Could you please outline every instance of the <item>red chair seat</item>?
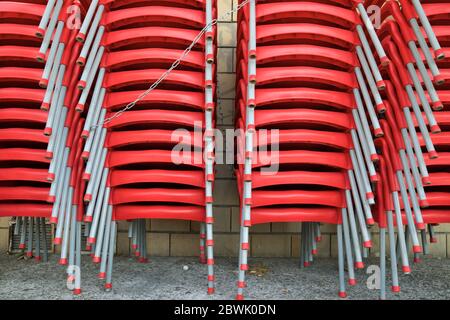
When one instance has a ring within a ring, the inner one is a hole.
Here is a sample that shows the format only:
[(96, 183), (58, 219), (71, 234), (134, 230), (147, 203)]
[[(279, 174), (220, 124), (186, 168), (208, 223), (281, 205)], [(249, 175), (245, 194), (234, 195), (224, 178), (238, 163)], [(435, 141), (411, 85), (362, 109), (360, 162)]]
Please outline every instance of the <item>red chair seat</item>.
[(28, 21), (33, 23), (38, 24), (41, 19), (43, 13), (45, 9), (45, 6), (40, 4), (20, 2), (6, 1), (2, 1), (0, 8), (0, 20), (7, 20), (7, 22), (15, 22), (15, 20), (22, 21)]
[[(434, 146), (449, 146), (450, 144), (450, 132), (439, 132), (441, 133), (431, 135), (430, 137)], [(421, 133), (418, 133), (417, 135), (421, 146), (425, 146), (425, 142)]]
[(296, 109), (265, 110), (255, 110), (255, 127), (262, 127), (271, 126), (289, 123), (309, 123), (319, 125), (323, 125), (344, 130), (350, 130), (353, 126), (353, 122), (351, 114), (330, 111), (307, 109)]
[(179, 8), (167, 6), (154, 6), (148, 6), (129, 8), (113, 11), (109, 11), (105, 18), (104, 24), (110, 29), (114, 29), (123, 28), (132, 24), (147, 23), (149, 22), (154, 23), (165, 24), (173, 22), (191, 28), (202, 28), (205, 24), (205, 15), (202, 11), (190, 9)]
[[(112, 90), (119, 90), (123, 87), (141, 84), (141, 85), (155, 82), (167, 70), (161, 69), (139, 69), (141, 70), (136, 70), (116, 72), (111, 72), (106, 74), (103, 83), (103, 87)], [(182, 86), (190, 88), (200, 89), (204, 89), (204, 75), (200, 72), (177, 70), (173, 70), (164, 81), (164, 84), (168, 84)], [(1, 72), (0, 74), (0, 81), (1, 79)]]
[[(252, 189), (256, 189), (258, 188), (279, 185), (308, 185), (327, 186), (339, 189), (349, 189), (349, 183), (347, 177), (347, 173), (343, 172), (325, 172), (303, 171), (279, 171), (272, 175), (264, 174), (259, 171), (254, 171), (252, 174)], [(242, 183), (242, 175), (240, 171), (236, 171), (237, 180), (240, 186)]]
[[(275, 156), (270, 159), (273, 164), (294, 164), (299, 165), (303, 164), (318, 165), (326, 166), (332, 168), (344, 169), (348, 170), (352, 168), (352, 164), (349, 157), (347, 153), (330, 152), (326, 152), (303, 150), (289, 150), (285, 151), (281, 151)], [(263, 166), (268, 165), (268, 163), (262, 163), (259, 159), (255, 159), (252, 165), (253, 168), (257, 168)]]
[(296, 190), (284, 190), (280, 191), (266, 190), (252, 190), (252, 208), (279, 205), (318, 205), (342, 208), (346, 207), (345, 197), (341, 191), (318, 191)]
[(31, 63), (36, 64), (36, 57), (40, 49), (36, 47), (16, 46), (4, 46), (0, 46), (0, 61), (22, 61)]
[(155, 164), (157, 163), (174, 164), (175, 159), (179, 161), (183, 164), (195, 167), (202, 168), (204, 167), (203, 156), (201, 152), (195, 152), (189, 153), (185, 152), (180, 154), (180, 158), (178, 158), (178, 154), (170, 150), (135, 150), (131, 151), (110, 151), (108, 154), (108, 166), (112, 168), (120, 166), (135, 164)]
[(426, 192), (427, 198), (427, 203), (428, 201), (430, 207), (434, 207), (438, 206), (439, 207), (446, 206), (450, 206), (450, 193), (446, 192), (438, 192), (434, 191), (432, 192), (428, 191)]
[(113, 188), (111, 199), (113, 205), (119, 205), (128, 203), (145, 202), (161, 202), (182, 203), (192, 205), (198, 205), (200, 206), (205, 205), (205, 193), (203, 189), (186, 189), (164, 188)]
[(113, 207), (113, 219), (116, 220), (147, 219), (168, 219), (187, 220), (204, 222), (206, 216), (204, 207), (198, 206), (183, 206), (143, 205), (118, 205)]
[[(173, 183), (192, 186), (202, 188), (204, 187), (204, 173), (200, 171), (170, 170), (112, 170), (110, 174), (110, 186), (115, 187), (123, 185), (141, 183)], [(0, 180), (1, 178), (1, 170), (0, 172)]]
[(15, 167), (16, 168), (0, 168), (0, 181), (27, 181), (44, 182), (48, 182), (47, 178), (48, 174), (48, 169), (23, 168), (19, 168)]
[(448, 5), (444, 5), (441, 3), (423, 3), (422, 6), (428, 19), (432, 25), (436, 21), (442, 22), (450, 20), (450, 9)]
[(450, 152), (439, 152), (438, 157), (433, 159), (429, 159), (428, 157), (424, 157), (425, 163), (428, 166), (426, 167), (443, 166), (449, 166), (450, 168)]
[(42, 74), (43, 70), (42, 69), (30, 68), (6, 67), (2, 67), (4, 68), (0, 68), (0, 84), (5, 85), (11, 86), (15, 86), (19, 83), (22, 84), (33, 83), (37, 85), (41, 79)]
[(32, 187), (24, 186), (19, 186), (13, 187), (9, 186), (7, 187), (0, 187), (0, 201), (10, 200), (15, 200), (38, 201), (46, 201), (49, 193), (49, 188)]
[[(184, 91), (166, 90), (156, 89), (140, 101), (137, 105), (144, 104), (162, 104), (172, 106), (180, 106), (187, 107), (191, 109), (204, 110), (205, 101), (203, 92), (194, 92)], [(134, 101), (143, 91), (127, 91), (125, 92), (112, 92), (105, 96), (103, 107), (109, 110), (115, 110), (123, 107), (132, 101)]]
[[(171, 64), (181, 56), (183, 51), (181, 50), (158, 48), (146, 48), (142, 49), (138, 49), (106, 53), (101, 64), (105, 67), (110, 69), (121, 68), (134, 65), (151, 64), (159, 65), (160, 64)], [(205, 60), (204, 52), (191, 51), (179, 65), (182, 66), (198, 69), (204, 68)], [(1, 46), (0, 48), (0, 58), (1, 56)]]
[[(163, 44), (185, 47), (189, 46), (198, 34), (198, 31), (185, 29), (157, 27), (145, 27), (141, 28), (133, 28), (131, 33), (130, 30), (121, 30), (109, 32), (103, 37), (103, 45), (109, 48), (114, 49), (122, 48), (122, 47), (140, 44), (152, 45), (153, 47), (158, 43), (165, 43)], [(203, 50), (205, 42), (202, 37), (197, 44), (196, 47)]]
[(358, 65), (355, 55), (351, 52), (343, 50), (314, 45), (300, 44), (296, 45), (283, 45), (261, 46), (257, 46), (257, 64), (260, 65), (272, 63), (290, 63), (292, 64), (301, 62), (316, 63), (322, 63), (338, 67), (348, 71)]
[(43, 89), (18, 88), (17, 88), (0, 88), (0, 102), (4, 103), (8, 102), (9, 103), (30, 103), (41, 104), (44, 98), (45, 90)]
[(279, 41), (291, 41), (298, 44), (300, 39), (303, 43), (305, 40), (317, 42), (316, 44), (321, 42), (330, 46), (345, 49), (352, 49), (355, 45), (359, 43), (358, 39), (354, 32), (332, 27), (313, 24), (301, 23), (294, 23), (290, 24), (284, 24), (262, 25), (256, 26), (257, 44), (259, 45), (263, 45)]
[(52, 210), (52, 204), (32, 203), (0, 203), (0, 216), (5, 217), (17, 216), (38, 217), (50, 218)]
[(0, 143), (3, 142), (24, 141), (42, 143), (48, 143), (49, 137), (42, 134), (42, 130), (31, 129), (15, 128), (8, 128), (4, 129), (0, 129)]
[(429, 174), (430, 182), (431, 180), (431, 185), (432, 187), (441, 186), (450, 186), (450, 173), (448, 172), (433, 172)]
[(303, 88), (280, 88), (260, 89), (256, 89), (256, 106), (258, 107), (275, 104), (298, 103), (327, 105), (345, 110), (355, 108), (355, 104), (353, 95), (348, 93), (317, 89), (313, 88), (301, 87)]
[(353, 148), (353, 143), (349, 134), (345, 133), (303, 129), (289, 129), (285, 130), (279, 130), (276, 135), (276, 141), (272, 141), (272, 135), (267, 132), (267, 138), (258, 131), (256, 145), (260, 147), (263, 146), (267, 146), (273, 143), (277, 143), (281, 146), (291, 145), (290, 146), (300, 145), (300, 146), (309, 144), (314, 145), (319, 145), (343, 149), (349, 149)]
[(450, 223), (450, 210), (448, 209), (424, 209), (426, 210), (422, 210), (422, 215), (425, 223), (433, 224), (438, 223)]
[(41, 39), (39, 39), (35, 36), (36, 26), (30, 25), (17, 24), (5, 23), (0, 23), (0, 41), (12, 41), (10, 42), (19, 41), (27, 41), (27, 43), (34, 44), (37, 46), (40, 44)]
[[(205, 0), (155, 0), (150, 2), (155, 5), (180, 5), (203, 9), (205, 4)], [(102, 2), (104, 5), (109, 7), (112, 9), (116, 9), (120, 8), (124, 6), (137, 5), (141, 5), (149, 2), (145, 0), (106, 0)]]
[(194, 133), (186, 131), (175, 132), (170, 130), (136, 130), (132, 131), (117, 131), (109, 132), (104, 145), (108, 148), (115, 148), (138, 144), (162, 144), (170, 146), (183, 142), (187, 145), (200, 148), (203, 148), (203, 139), (202, 137), (195, 139)]
[(278, 2), (266, 4), (258, 4), (256, 7), (256, 15), (257, 23), (266, 23), (268, 22), (277, 23), (295, 20), (306, 18), (320, 21), (325, 24), (336, 24), (344, 28), (351, 29), (360, 22), (355, 11), (350, 9), (342, 8), (333, 5), (315, 2), (298, 2)]
[(43, 163), (50, 163), (50, 160), (46, 158), (46, 150), (39, 149), (19, 148), (2, 148), (0, 152), (0, 161), (27, 161)]
[(47, 121), (47, 113), (41, 110), (37, 109), (12, 108), (11, 108), (0, 108), (0, 122), (7, 122), (7, 121), (11, 122), (15, 121), (19, 122), (44, 123)]
[(148, 124), (159, 124), (163, 123), (168, 124), (174, 124), (180, 126), (194, 127), (194, 125), (204, 125), (203, 122), (204, 115), (200, 112), (165, 110), (151, 109), (153, 110), (134, 110), (123, 113), (120, 117), (117, 117), (104, 125), (108, 128), (116, 128), (133, 125)]
[[(322, 68), (298, 66), (292, 66), (288, 67), (266, 68), (257, 68), (257, 85), (262, 86), (272, 84), (278, 84), (278, 87), (283, 87), (286, 83), (290, 86), (297, 86), (301, 87), (303, 83), (313, 84), (323, 84), (332, 86), (346, 90), (350, 90), (358, 87), (355, 77), (352, 73), (345, 72)], [(297, 87), (291, 91), (298, 91)]]
[(319, 222), (333, 224), (341, 224), (341, 209), (329, 207), (319, 208), (314, 208), (300, 207), (298, 208), (258, 208), (252, 209), (251, 224), (253, 225), (272, 222)]

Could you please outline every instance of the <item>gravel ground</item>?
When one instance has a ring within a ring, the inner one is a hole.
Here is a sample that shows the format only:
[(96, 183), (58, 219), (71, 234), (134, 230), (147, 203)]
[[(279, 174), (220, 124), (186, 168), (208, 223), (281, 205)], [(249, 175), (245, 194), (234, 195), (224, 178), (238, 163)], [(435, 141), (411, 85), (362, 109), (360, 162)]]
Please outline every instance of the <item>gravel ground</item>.
[[(10, 256), (0, 254), (0, 299), (131, 299), (135, 300), (146, 299), (234, 299), (236, 291), (236, 259), (216, 258), (216, 293), (213, 297), (206, 294), (206, 267), (197, 263), (197, 258), (155, 257), (147, 264), (139, 263), (128, 257), (117, 257), (114, 262), (113, 287), (112, 292), (105, 292), (102, 288), (103, 282), (96, 278), (98, 267), (92, 264), (87, 256), (83, 257), (82, 292), (81, 296), (74, 296), (65, 286), (64, 268), (57, 264), (57, 258), (54, 254), (48, 263), (37, 263), (33, 261), (17, 260), (17, 256)], [(337, 299), (337, 261), (333, 259), (322, 259), (315, 261), (314, 265), (306, 269), (298, 269), (298, 260), (290, 259), (258, 259), (254, 258), (250, 260), (252, 273), (248, 277), (248, 287), (245, 291), (247, 299)], [(388, 293), (388, 299), (450, 299), (450, 259), (444, 260), (427, 258), (413, 268), (413, 273), (408, 276), (400, 275), (400, 282), (403, 291), (399, 294)], [(368, 290), (366, 283), (368, 275), (360, 270), (357, 274), (358, 285), (348, 288), (349, 299), (378, 299), (378, 290)], [(188, 266), (189, 270), (183, 270), (183, 266)], [(376, 264), (377, 259), (368, 262)]]

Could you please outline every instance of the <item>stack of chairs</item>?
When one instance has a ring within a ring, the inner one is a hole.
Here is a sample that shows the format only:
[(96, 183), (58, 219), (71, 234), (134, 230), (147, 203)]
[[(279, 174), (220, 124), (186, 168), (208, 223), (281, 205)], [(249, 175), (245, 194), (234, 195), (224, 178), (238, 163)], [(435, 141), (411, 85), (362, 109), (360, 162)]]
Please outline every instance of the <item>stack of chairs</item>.
[[(73, 278), (77, 268), (81, 268), (81, 224), (77, 223), (76, 217), (82, 215), (84, 207), (81, 200), (84, 186), (81, 179), (82, 170), (84, 164), (81, 158), (82, 145), (81, 132), (87, 113), (77, 112), (76, 107), (81, 91), (75, 87), (81, 73), (81, 67), (75, 63), (82, 45), (76, 42), (77, 27), (85, 15), (90, 1), (58, 1), (48, 1), (39, 24), (35, 31), (35, 36), (42, 38), (40, 48), (35, 59), (45, 63), (39, 84), (45, 91), (41, 104), (41, 109), (47, 112), (44, 133), (48, 138), (45, 155), (49, 162), (46, 180), (51, 183), (46, 200), (51, 206), (50, 222), (55, 225), (53, 244), (60, 246), (60, 264), (68, 266), (67, 271), (69, 278)], [(73, 287), (74, 294), (81, 294), (80, 282)]]
[[(95, 263), (100, 263), (99, 277), (105, 279), (105, 289), (112, 289), (112, 267), (116, 237), (117, 221), (125, 220), (129, 222), (129, 234), (136, 257), (141, 262), (147, 262), (146, 219), (180, 219), (200, 222), (200, 261), (208, 266), (208, 293), (214, 293), (214, 282), (212, 189), (214, 178), (214, 150), (213, 139), (215, 95), (215, 29), (211, 22), (216, 13), (215, 2), (210, 0), (168, 0), (155, 3), (135, 1), (92, 1), (77, 37), (83, 44), (77, 63), (85, 67), (77, 85), (82, 91), (76, 109), (81, 111), (88, 109), (82, 135), (84, 139), (82, 157), (86, 162), (82, 177), (86, 184), (83, 199), (86, 205), (82, 219), (89, 224), (88, 245)], [(153, 83), (146, 95), (141, 93)]]
[(1, 88), (1, 146), (2, 150), (1, 169), (1, 207), (0, 211), (2, 216), (16, 216), (14, 233), (20, 240), (19, 248), (26, 249), (26, 255), (30, 257), (34, 256), (36, 260), (47, 259), (46, 223), (52, 218), (54, 209), (52, 192), (56, 191), (54, 184), (55, 173), (54, 168), (61, 163), (55, 152), (60, 144), (64, 144), (58, 130), (52, 132), (52, 128), (64, 127), (64, 120), (60, 116), (67, 99), (66, 90), (71, 78), (70, 56), (71, 50), (70, 34), (75, 32), (65, 27), (68, 6), (79, 3), (59, 0), (46, 3), (40, 1), (18, 2), (3, 1), (0, 8), (1, 14)]
[[(382, 65), (390, 64), (362, 4), (349, 1), (282, 1), (250, 1), (249, 5), (238, 12), (238, 26), (236, 126), (245, 133), (239, 139), (236, 172), (241, 203), (241, 224), (238, 289), (237, 299), (243, 299), (249, 249), (249, 227), (258, 223), (279, 222), (302, 222), (301, 245), (301, 266), (310, 265), (317, 250), (317, 243), (320, 239), (319, 223), (336, 224), (337, 228), (339, 276), (339, 297), (346, 297), (344, 274), (344, 255), (346, 258), (350, 285), (356, 284), (354, 267), (363, 268), (363, 260), (372, 244), (368, 227), (374, 223), (371, 205), (375, 204), (372, 184), (380, 180), (375, 168), (378, 158), (373, 138), (384, 136), (377, 116), (387, 110), (379, 91), (386, 89), (368, 39), (373, 43), (378, 56), (382, 58)], [(269, 131), (276, 128), (277, 132)]]
[[(420, 254), (429, 254), (429, 244), (437, 241), (433, 228), (437, 223), (449, 223), (448, 203), (448, 118), (449, 82), (448, 61), (448, 15), (449, 7), (443, 2), (435, 1), (422, 3), (415, 1), (399, 1), (372, 1), (371, 4), (381, 5), (381, 23), (378, 33), (386, 53), (391, 63), (381, 71), (387, 85), (383, 95), (385, 105), (389, 105), (382, 121), (382, 125), (388, 133), (376, 142), (384, 162), (378, 168), (380, 174), (386, 177), (377, 189), (376, 195), (378, 208), (375, 220), (380, 224), (380, 261), (383, 281), (380, 297), (385, 299), (385, 252), (385, 239), (386, 227), (389, 234), (392, 280), (392, 291), (400, 291), (397, 273), (397, 259), (401, 263), (403, 272), (407, 274), (412, 271), (409, 262), (410, 242), (412, 242), (414, 262), (420, 262)], [(397, 245), (394, 239), (395, 225), (397, 229)]]

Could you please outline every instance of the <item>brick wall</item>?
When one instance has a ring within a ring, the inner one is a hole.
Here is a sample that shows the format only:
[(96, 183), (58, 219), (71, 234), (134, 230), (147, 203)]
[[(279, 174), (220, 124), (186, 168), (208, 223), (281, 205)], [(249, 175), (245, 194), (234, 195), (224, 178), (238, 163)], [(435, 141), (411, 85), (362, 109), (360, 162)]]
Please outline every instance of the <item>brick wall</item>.
[[(239, 211), (236, 184), (233, 174), (233, 169), (231, 165), (217, 165), (214, 194), (215, 206), (214, 210), (215, 220), (214, 231), (216, 256), (236, 256), (238, 251), (239, 235)], [(218, 87), (217, 126), (221, 129), (232, 128), (234, 119), (235, 68), (236, 26), (236, 15), (226, 20), (221, 20), (218, 25)], [(199, 251), (199, 224), (194, 222), (162, 220), (148, 221), (147, 247), (150, 255), (163, 256), (197, 256)], [(286, 257), (299, 255), (299, 239), (300, 225), (296, 223), (273, 223), (255, 226), (251, 228), (251, 255), (262, 257)], [(444, 225), (436, 228), (438, 243), (430, 246), (432, 255), (450, 258), (450, 225)], [(319, 245), (319, 257), (335, 256), (337, 251), (335, 230), (335, 226), (322, 226), (323, 240)], [(128, 254), (130, 249), (127, 234), (127, 223), (119, 223), (118, 243), (117, 248), (119, 254)], [(5, 251), (8, 236), (6, 219), (0, 219), (0, 251)], [(238, 0), (218, 0), (219, 16), (231, 10), (233, 2)], [(374, 245), (373, 254), (377, 253), (377, 237), (374, 233)]]

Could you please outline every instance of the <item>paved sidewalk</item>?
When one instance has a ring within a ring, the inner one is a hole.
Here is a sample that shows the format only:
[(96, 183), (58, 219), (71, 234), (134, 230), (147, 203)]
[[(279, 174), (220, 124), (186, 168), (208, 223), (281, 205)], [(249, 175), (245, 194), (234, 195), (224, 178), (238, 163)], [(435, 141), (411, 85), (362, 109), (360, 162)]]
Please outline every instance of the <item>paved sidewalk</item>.
[[(234, 299), (236, 291), (236, 259), (217, 258), (215, 267), (217, 280), (216, 294), (212, 297), (206, 294), (206, 267), (197, 263), (197, 258), (155, 257), (147, 264), (141, 264), (128, 257), (117, 257), (114, 262), (113, 287), (112, 292), (105, 292), (102, 288), (103, 282), (97, 278), (98, 267), (91, 262), (87, 256), (83, 256), (82, 295), (74, 296), (65, 287), (64, 267), (57, 265), (57, 255), (52, 255), (50, 262), (38, 264), (34, 261), (17, 260), (17, 256), (10, 256), (0, 253), (0, 299), (185, 299)], [(337, 299), (337, 259), (318, 259), (313, 266), (306, 269), (299, 269), (297, 259), (250, 259), (252, 274), (248, 276), (248, 287), (245, 291), (247, 299)], [(445, 260), (426, 258), (423, 262), (413, 267), (413, 274), (399, 277), (402, 291), (399, 295), (388, 292), (388, 299), (450, 299), (450, 259)], [(378, 299), (378, 291), (367, 289), (366, 283), (368, 275), (362, 270), (357, 273), (358, 286), (348, 288), (349, 299)], [(369, 262), (376, 264), (378, 260), (374, 259)], [(183, 266), (188, 266), (189, 270), (183, 270)]]

